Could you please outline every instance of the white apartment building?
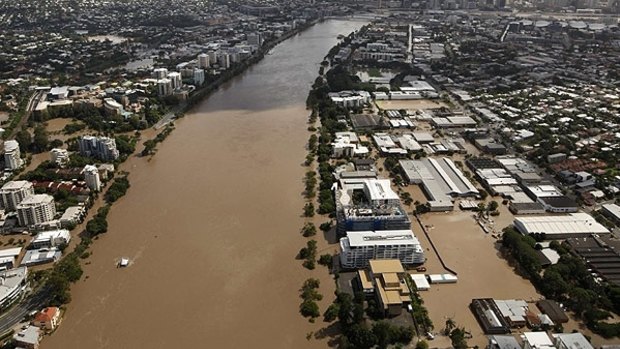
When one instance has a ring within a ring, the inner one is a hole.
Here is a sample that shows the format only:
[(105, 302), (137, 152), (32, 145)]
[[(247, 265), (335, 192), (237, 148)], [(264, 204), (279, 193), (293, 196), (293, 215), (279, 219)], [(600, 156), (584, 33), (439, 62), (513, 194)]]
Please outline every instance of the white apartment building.
[(18, 205), (26, 198), (30, 196), (34, 195), (34, 188), (32, 183), (28, 181), (9, 181), (3, 185), (0, 189), (0, 207), (7, 211), (15, 211)]
[(209, 60), (211, 65), (217, 63), (217, 53), (214, 51), (210, 51), (206, 53), (209, 57)]
[(83, 169), (83, 173), (85, 181), (88, 187), (92, 190), (96, 192), (100, 191), (102, 185), (97, 167), (93, 165), (86, 165)]
[(87, 136), (83, 136), (78, 139), (79, 151), (82, 156), (93, 157), (97, 158), (104, 161), (112, 161), (118, 159), (119, 155), (120, 155), (116, 147), (115, 139), (106, 137)]
[(227, 69), (230, 68), (230, 57), (228, 53), (224, 52), (220, 52), (217, 56), (217, 60), (220, 67)]
[(172, 82), (170, 79), (166, 78), (162, 78), (157, 81), (157, 85), (158, 93), (159, 96), (167, 96), (172, 95), (173, 91)]
[(254, 33), (252, 34), (247, 34), (247, 42), (249, 45), (253, 45), (259, 47), (261, 46), (263, 41), (260, 33)]
[(419, 264), (425, 262), (424, 252), (418, 240), (411, 230), (388, 230), (384, 231), (355, 231), (347, 232), (347, 236), (340, 239), (340, 245), (341, 249), (340, 260), (342, 267), (349, 269), (353, 269), (364, 268), (368, 266), (368, 261), (372, 259), (396, 259), (400, 260), (402, 264), (407, 265)]
[(161, 79), (165, 78), (168, 74), (168, 69), (164, 68), (157, 68), (153, 70), (153, 77), (157, 79)]
[(21, 226), (35, 226), (53, 220), (56, 213), (54, 198), (50, 195), (46, 194), (40, 194), (36, 195), (32, 195), (26, 198), (17, 205), (18, 221)]
[(168, 74), (167, 78), (171, 81), (173, 91), (174, 90), (182, 87), (182, 77), (180, 73), (176, 72), (172, 72)]
[(202, 69), (194, 69), (193, 72), (193, 81), (195, 85), (199, 86), (203, 85), (203, 84), (205, 80), (205, 71)]
[(198, 55), (197, 59), (198, 63), (198, 68), (202, 69), (206, 69), (210, 67), (210, 58), (208, 54), (204, 53), (203, 53), (199, 55)]
[(51, 162), (56, 164), (60, 166), (63, 166), (67, 164), (69, 160), (69, 153), (67, 150), (59, 148), (55, 148), (50, 151), (51, 157)]
[(4, 152), (5, 168), (9, 170), (15, 170), (23, 166), (23, 160), (21, 159), (21, 155), (19, 147), (19, 143), (15, 140), (9, 140), (4, 142)]

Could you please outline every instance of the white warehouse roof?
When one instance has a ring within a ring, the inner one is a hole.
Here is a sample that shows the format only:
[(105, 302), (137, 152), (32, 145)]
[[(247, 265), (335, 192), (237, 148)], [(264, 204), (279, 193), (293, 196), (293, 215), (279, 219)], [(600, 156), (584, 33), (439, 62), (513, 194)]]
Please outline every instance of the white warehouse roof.
[(564, 215), (528, 216), (515, 218), (514, 222), (515, 226), (522, 234), (539, 233), (544, 233), (548, 235), (583, 234), (604, 234), (609, 233), (609, 230), (599, 223), (589, 214), (581, 212)]

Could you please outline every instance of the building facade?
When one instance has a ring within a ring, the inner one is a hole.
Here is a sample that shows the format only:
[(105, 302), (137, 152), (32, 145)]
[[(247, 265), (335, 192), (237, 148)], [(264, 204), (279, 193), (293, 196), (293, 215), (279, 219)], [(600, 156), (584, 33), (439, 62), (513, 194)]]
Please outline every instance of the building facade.
[(34, 188), (32, 183), (27, 181), (10, 181), (5, 183), (0, 190), (0, 207), (7, 211), (15, 211), (18, 204), (22, 202), (27, 197), (34, 195)]
[(24, 161), (21, 159), (21, 155), (18, 142), (14, 140), (9, 140), (4, 142), (4, 151), (5, 169), (10, 170), (15, 170), (22, 167)]
[(116, 143), (114, 139), (106, 137), (84, 136), (78, 139), (79, 150), (81, 155), (88, 157), (93, 157), (105, 161), (113, 161), (119, 158), (119, 153), (116, 147)]
[(33, 195), (28, 197), (22, 201), (17, 206), (18, 219), (20, 226), (34, 226), (53, 220), (56, 213), (54, 198), (50, 195), (46, 194), (39, 194), (37, 195)]
[(381, 231), (377, 232), (371, 231), (347, 232), (347, 236), (340, 239), (341, 254), (340, 255), (340, 261), (343, 268), (352, 269), (364, 268), (368, 266), (369, 260), (378, 259), (398, 259), (402, 264), (407, 265), (421, 264), (425, 261), (424, 252), (418, 240), (411, 230), (397, 230), (393, 231)]
[(96, 192), (100, 191), (102, 185), (97, 167), (93, 165), (86, 165), (83, 170), (83, 173), (86, 184), (90, 189)]
[(69, 161), (69, 154), (67, 150), (59, 148), (55, 148), (50, 151), (51, 157), (51, 162), (57, 165), (62, 167), (63, 166)]
[(198, 63), (198, 68), (201, 69), (206, 69), (210, 67), (210, 58), (208, 54), (204, 53), (203, 53), (199, 55), (198, 55), (197, 59)]

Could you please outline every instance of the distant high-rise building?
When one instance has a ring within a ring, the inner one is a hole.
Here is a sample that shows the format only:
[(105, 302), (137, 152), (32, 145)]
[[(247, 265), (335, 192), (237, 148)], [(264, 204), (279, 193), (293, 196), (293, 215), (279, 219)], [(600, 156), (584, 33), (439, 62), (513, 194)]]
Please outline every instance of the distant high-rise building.
[(259, 47), (261, 46), (263, 41), (260, 33), (255, 33), (251, 34), (248, 34), (247, 37), (247, 43), (250, 45), (258, 46)]
[(46, 194), (30, 195), (17, 205), (18, 221), (21, 226), (31, 226), (41, 224), (53, 220), (56, 213), (54, 198), (50, 195)]
[(5, 183), (0, 190), (0, 207), (7, 211), (15, 211), (18, 204), (22, 202), (26, 198), (30, 196), (34, 195), (34, 188), (32, 183), (28, 181), (10, 181)]
[(174, 90), (182, 87), (182, 78), (180, 73), (176, 72), (172, 72), (168, 74), (167, 78), (171, 81), (173, 91)]
[(172, 94), (173, 93), (172, 80), (171, 80), (167, 78), (164, 78), (157, 81), (158, 95), (161, 96), (168, 96)]
[(50, 151), (51, 157), (51, 162), (57, 165), (62, 167), (63, 166), (68, 162), (69, 158), (69, 154), (67, 150), (59, 148), (55, 148)]
[(205, 73), (203, 69), (194, 69), (193, 76), (194, 85), (195, 83), (197, 86), (201, 86), (204, 82), (205, 78)]
[(116, 147), (116, 143), (114, 139), (106, 137), (84, 136), (78, 139), (79, 151), (82, 156), (93, 157), (105, 161), (112, 161), (118, 159), (119, 153)]
[(199, 57), (197, 58), (198, 62), (198, 68), (205, 69), (206, 69), (210, 67), (210, 58), (208, 54), (204, 53), (201, 54), (197, 56)]
[(90, 189), (96, 192), (100, 191), (101, 187), (101, 182), (99, 174), (99, 172), (96, 166), (92, 165), (86, 165), (83, 170), (83, 173), (86, 184)]
[(215, 64), (217, 61), (217, 53), (214, 51), (211, 51), (207, 52), (207, 54), (209, 57), (209, 59), (210, 65)]
[(161, 79), (165, 78), (168, 74), (168, 69), (164, 68), (157, 68), (153, 70), (153, 77), (157, 79)]
[(218, 63), (220, 66), (221, 67), (226, 69), (230, 68), (230, 57), (228, 53), (224, 52), (220, 52), (218, 55)]
[(4, 142), (4, 152), (5, 168), (9, 170), (15, 170), (23, 166), (23, 160), (21, 159), (21, 155), (19, 147), (19, 143), (15, 140), (9, 140)]

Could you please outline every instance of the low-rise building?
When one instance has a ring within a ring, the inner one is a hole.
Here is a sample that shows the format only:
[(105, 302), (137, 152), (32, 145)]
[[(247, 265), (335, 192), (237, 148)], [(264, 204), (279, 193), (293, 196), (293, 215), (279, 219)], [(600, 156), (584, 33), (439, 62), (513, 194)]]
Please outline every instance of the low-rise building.
[(406, 274), (401, 263), (398, 259), (387, 259), (385, 260), (369, 260), (369, 270), (363, 270), (357, 271), (360, 279), (370, 280), (374, 289), (374, 294), (379, 305), (383, 310), (386, 316), (398, 316), (402, 311), (403, 306), (411, 303), (410, 291), (408, 286), (405, 281)]
[(56, 247), (63, 244), (67, 244), (71, 240), (71, 236), (68, 230), (64, 229), (60, 229), (58, 230), (44, 231), (37, 234), (31, 242), (31, 246), (35, 249), (47, 248)]
[(524, 349), (556, 349), (552, 340), (551, 340), (546, 332), (524, 332), (521, 336), (523, 340), (524, 344)]
[(595, 220), (592, 216), (584, 212), (572, 213), (564, 215), (543, 215), (537, 216), (515, 217), (514, 224), (518, 231), (525, 235), (534, 234), (543, 234), (546, 238), (551, 240), (575, 237), (585, 237), (594, 234), (610, 234), (609, 230)]
[(53, 331), (57, 326), (59, 322), (60, 318), (60, 309), (57, 307), (47, 307), (42, 310), (36, 314), (32, 322), (32, 325), (38, 327), (43, 330), (49, 331)]
[(27, 250), (21, 262), (20, 266), (31, 266), (44, 264), (57, 261), (62, 257), (62, 252), (58, 249), (54, 247), (50, 248), (45, 247), (37, 250)]
[(580, 333), (555, 333), (551, 335), (554, 339), (554, 342), (557, 349), (595, 349), (592, 345), (584, 335)]
[(612, 220), (613, 224), (620, 225), (620, 207), (616, 204), (603, 204), (601, 208), (601, 213), (611, 220)]
[(86, 214), (85, 206), (72, 206), (67, 208), (59, 220), (60, 223), (63, 228), (71, 227), (81, 222)]
[(15, 267), (17, 257), (21, 254), (22, 249), (20, 246), (15, 248), (11, 248), (0, 250), (0, 270), (7, 270), (11, 269)]
[(30, 349), (35, 349), (39, 348), (40, 337), (41, 335), (39, 327), (33, 326), (28, 326), (28, 327), (13, 335), (13, 339), (15, 344), (17, 348)]
[(522, 349), (515, 337), (511, 335), (492, 335), (488, 337), (489, 341), (487, 349)]

